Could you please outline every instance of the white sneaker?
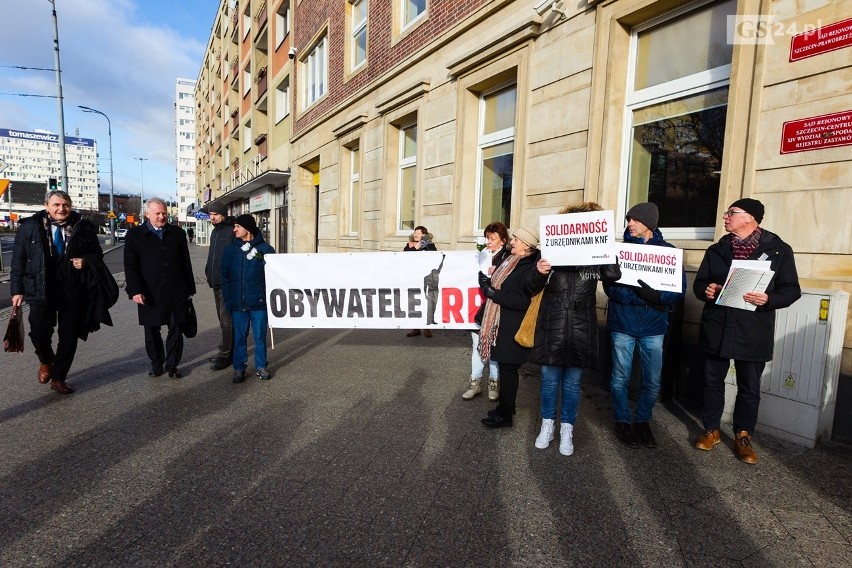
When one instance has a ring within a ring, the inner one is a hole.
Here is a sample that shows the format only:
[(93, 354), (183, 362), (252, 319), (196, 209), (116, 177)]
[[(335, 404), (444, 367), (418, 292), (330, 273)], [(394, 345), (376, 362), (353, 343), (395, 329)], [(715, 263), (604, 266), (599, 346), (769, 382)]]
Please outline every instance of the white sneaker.
[(559, 450), (562, 455), (569, 456), (573, 454), (574, 448), (572, 437), (573, 437), (573, 424), (561, 422), (560, 437), (560, 443)]
[(535, 441), (535, 447), (539, 449), (544, 449), (548, 447), (550, 443), (554, 438), (554, 419), (542, 419), (541, 431)]
[(489, 379), (488, 388), (488, 397), (490, 401), (495, 401), (499, 399), (499, 379)]
[(481, 393), (481, 381), (478, 379), (471, 379), (468, 389), (463, 393), (462, 398), (465, 400), (471, 400), (476, 396)]

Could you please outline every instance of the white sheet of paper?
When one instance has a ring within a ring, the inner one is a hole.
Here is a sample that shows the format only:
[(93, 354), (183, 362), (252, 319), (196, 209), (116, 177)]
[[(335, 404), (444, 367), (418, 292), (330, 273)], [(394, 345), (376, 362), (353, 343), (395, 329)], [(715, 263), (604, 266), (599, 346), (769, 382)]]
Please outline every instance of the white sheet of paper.
[(742, 267), (736, 267), (732, 265), (722, 290), (719, 294), (715, 303), (719, 305), (752, 311), (756, 310), (756, 305), (744, 301), (743, 296), (749, 292), (765, 292), (774, 274), (774, 271)]

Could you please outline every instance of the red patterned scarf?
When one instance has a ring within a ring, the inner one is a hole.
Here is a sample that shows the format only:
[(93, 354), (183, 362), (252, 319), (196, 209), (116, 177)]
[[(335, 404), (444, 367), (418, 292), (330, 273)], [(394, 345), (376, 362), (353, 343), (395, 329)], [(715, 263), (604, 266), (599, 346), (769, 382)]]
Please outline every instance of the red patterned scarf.
[[(487, 298), (480, 333), (479, 350), (480, 356), (483, 362), (487, 363), (490, 359), (491, 348), (495, 344), (500, 322), (500, 306)], [(520, 260), (529, 254), (525, 255), (511, 255), (496, 268), (492, 276), (491, 284), (495, 289), (500, 290), (503, 283), (515, 268)]]
[(761, 229), (758, 227), (748, 236), (742, 239), (733, 234), (731, 236), (731, 243), (734, 259), (741, 260), (748, 259), (760, 243)]

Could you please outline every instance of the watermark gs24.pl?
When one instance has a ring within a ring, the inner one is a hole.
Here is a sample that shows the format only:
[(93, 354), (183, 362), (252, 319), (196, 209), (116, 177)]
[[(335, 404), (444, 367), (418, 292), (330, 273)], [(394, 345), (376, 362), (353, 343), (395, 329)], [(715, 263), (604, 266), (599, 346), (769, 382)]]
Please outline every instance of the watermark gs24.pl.
[(815, 23), (802, 24), (795, 22), (786, 23), (775, 20), (773, 15), (744, 15), (740, 16), (731, 15), (727, 17), (727, 44), (774, 44), (776, 38), (796, 36), (802, 34), (818, 34), (822, 24), (819, 20)]

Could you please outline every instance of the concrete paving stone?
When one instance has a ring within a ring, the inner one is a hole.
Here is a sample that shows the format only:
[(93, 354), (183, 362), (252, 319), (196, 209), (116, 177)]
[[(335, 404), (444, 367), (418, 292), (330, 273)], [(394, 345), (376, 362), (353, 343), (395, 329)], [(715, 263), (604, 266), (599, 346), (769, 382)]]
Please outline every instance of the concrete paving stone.
[(791, 536), (798, 540), (810, 540), (834, 542), (848, 544), (846, 539), (832, 524), (824, 515), (816, 513), (804, 513), (798, 510), (773, 509), (773, 512)]
[(423, 518), (423, 522), (406, 559), (405, 566), (464, 566), (465, 548), (471, 533), (477, 524), (476, 514), (469, 510), (457, 510), (444, 507), (432, 506)]
[(848, 543), (841, 543), (812, 540), (797, 541), (799, 545), (813, 566), (823, 568), (835, 568), (852, 566), (852, 544)]
[(795, 568), (795, 567), (808, 568), (813, 567), (813, 565), (805, 554), (794, 537), (785, 540), (781, 540), (768, 544), (741, 561), (743, 568), (761, 568), (769, 566), (773, 566)]
[(287, 566), (334, 566), (343, 565), (355, 554), (361, 549), (360, 536), (369, 525), (349, 519), (329, 515), (312, 517), (307, 522), (305, 537), (287, 561)]

